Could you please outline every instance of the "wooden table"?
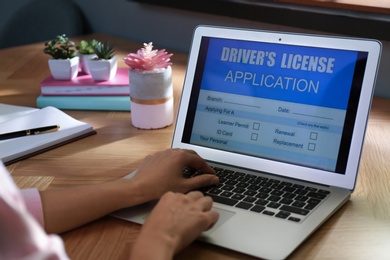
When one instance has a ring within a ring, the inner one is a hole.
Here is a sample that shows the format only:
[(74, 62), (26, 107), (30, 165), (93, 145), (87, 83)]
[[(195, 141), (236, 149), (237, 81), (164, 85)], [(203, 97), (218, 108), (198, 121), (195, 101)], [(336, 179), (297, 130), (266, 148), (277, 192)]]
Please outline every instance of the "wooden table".
[[(291, 255), (292, 259), (390, 259), (390, 100), (375, 96), (369, 122), (357, 185), (350, 201), (319, 229), (300, 247)], [(173, 126), (158, 130), (138, 130), (131, 126), (130, 112), (79, 111), (65, 111), (72, 116), (93, 125), (97, 134), (8, 166), (10, 172), (20, 187), (37, 187), (41, 189), (53, 189), (108, 181), (122, 177), (137, 168), (143, 158), (150, 153), (170, 147)], [(43, 53), (43, 43), (0, 50), (0, 102), (17, 105), (35, 106), (36, 99), (40, 92), (39, 82), (49, 74), (47, 62), (48, 56)], [(107, 216), (82, 227), (62, 234), (68, 254), (73, 260), (82, 259), (126, 259), (129, 251), (140, 230), (139, 225)], [(226, 249), (196, 241), (178, 255), (175, 259), (252, 259), (247, 256)], [(187, 55), (168, 50), (175, 53), (173, 57), (173, 74), (175, 103), (177, 107), (186, 68)], [(109, 40), (116, 45), (120, 67), (126, 67), (122, 59), (127, 53), (136, 51), (142, 44), (98, 34), (82, 39), (93, 38), (100, 40)], [(155, 44), (158, 49), (164, 48)]]

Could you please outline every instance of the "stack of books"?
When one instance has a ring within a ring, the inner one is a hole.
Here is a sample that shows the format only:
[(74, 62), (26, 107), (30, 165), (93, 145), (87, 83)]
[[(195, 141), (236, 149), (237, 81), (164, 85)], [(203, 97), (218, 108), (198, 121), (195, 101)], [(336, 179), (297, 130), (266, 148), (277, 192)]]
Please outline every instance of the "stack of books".
[(38, 108), (41, 108), (51, 106), (61, 109), (78, 110), (102, 110), (125, 111), (130, 111), (129, 82), (128, 68), (118, 68), (116, 76), (113, 80), (105, 81), (95, 81), (91, 75), (80, 72), (76, 78), (72, 80), (56, 80), (50, 75), (43, 80), (40, 85), (41, 90), (41, 94), (36, 101)]

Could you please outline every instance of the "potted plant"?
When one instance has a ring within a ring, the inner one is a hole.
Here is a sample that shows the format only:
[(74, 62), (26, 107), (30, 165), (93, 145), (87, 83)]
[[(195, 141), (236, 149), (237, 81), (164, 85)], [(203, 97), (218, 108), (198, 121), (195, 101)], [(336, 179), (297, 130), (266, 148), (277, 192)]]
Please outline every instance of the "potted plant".
[(98, 41), (94, 39), (89, 41), (85, 40), (81, 40), (79, 44), (75, 47), (78, 51), (78, 55), (80, 58), (80, 63), (79, 67), (81, 67), (82, 72), (87, 73), (85, 74), (90, 74), (90, 72), (88, 68), (87, 61), (88, 59), (92, 59), (96, 57), (96, 55), (94, 51), (94, 48)]
[(165, 49), (159, 50), (153, 50), (153, 42), (148, 43), (144, 43), (144, 47), (140, 49), (135, 53), (130, 53), (124, 58), (124, 62), (130, 67), (129, 74), (130, 89), (131, 111), (132, 124), (136, 127), (142, 129), (156, 129), (165, 127), (172, 124), (174, 115), (173, 108), (173, 96), (172, 73), (170, 58), (173, 54), (168, 54)]
[(54, 78), (58, 80), (68, 80), (72, 79), (76, 77), (78, 73), (79, 63), (79, 58), (77, 55), (77, 51), (74, 42), (70, 41), (68, 37), (64, 34), (59, 35), (54, 39), (46, 41), (45, 44), (44, 52), (52, 57), (48, 62), (51, 73)]
[(109, 42), (101, 43), (103, 42), (97, 42), (93, 49), (96, 57), (87, 61), (88, 67), (91, 74), (94, 80), (101, 81), (111, 80), (115, 77), (117, 70), (117, 58), (115, 55), (115, 50), (113, 46), (111, 46)]

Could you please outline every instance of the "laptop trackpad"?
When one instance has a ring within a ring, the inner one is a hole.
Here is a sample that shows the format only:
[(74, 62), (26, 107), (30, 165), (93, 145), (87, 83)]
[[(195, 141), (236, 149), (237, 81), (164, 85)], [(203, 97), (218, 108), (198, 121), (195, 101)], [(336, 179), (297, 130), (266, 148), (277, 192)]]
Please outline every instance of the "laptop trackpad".
[(212, 228), (207, 231), (203, 232), (202, 234), (206, 235), (211, 233), (218, 228), (228, 220), (235, 215), (235, 212), (230, 211), (222, 209), (215, 207), (212, 208), (219, 213), (219, 218), (217, 222), (216, 222)]

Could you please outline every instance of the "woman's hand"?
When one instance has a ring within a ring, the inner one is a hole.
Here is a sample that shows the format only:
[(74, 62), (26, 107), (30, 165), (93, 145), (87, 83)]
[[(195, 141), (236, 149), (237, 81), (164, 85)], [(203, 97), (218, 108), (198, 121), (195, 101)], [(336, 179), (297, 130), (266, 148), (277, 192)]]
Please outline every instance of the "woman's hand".
[[(218, 184), (219, 179), (215, 175), (215, 171), (195, 152), (191, 150), (175, 149), (169, 149), (146, 157), (142, 164), (138, 169), (136, 175), (131, 179), (141, 190), (145, 191), (146, 201), (160, 198), (166, 191), (171, 191), (184, 193), (204, 186), (209, 186)], [(203, 173), (193, 178), (183, 178), (183, 168), (188, 167), (201, 171)]]
[[(159, 152), (151, 156), (146, 157), (144, 161), (133, 178), (129, 179), (124, 178), (109, 182), (92, 185), (70, 187), (66, 189), (56, 189), (40, 191), (45, 222), (45, 228), (47, 232), (56, 233), (64, 232), (101, 217), (112, 212), (120, 209), (137, 205), (151, 200), (158, 199), (167, 191), (171, 191), (184, 193), (198, 188), (203, 186), (214, 185), (218, 183), (218, 178), (212, 168), (210, 168), (204, 160), (193, 151), (177, 149), (170, 149), (163, 152)], [(187, 179), (184, 178), (182, 172), (184, 167), (189, 167), (197, 169), (205, 173), (195, 177)]]
[(152, 211), (142, 228), (139, 238), (133, 247), (132, 254), (132, 259), (171, 259), (178, 252), (188, 245), (199, 236), (200, 233), (210, 228), (217, 221), (219, 216), (217, 212), (212, 209), (212, 198), (203, 196), (199, 191), (190, 192), (186, 195), (179, 193), (168, 192), (162, 196), (159, 202)]

